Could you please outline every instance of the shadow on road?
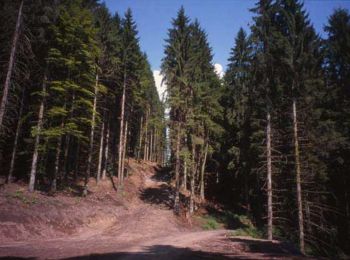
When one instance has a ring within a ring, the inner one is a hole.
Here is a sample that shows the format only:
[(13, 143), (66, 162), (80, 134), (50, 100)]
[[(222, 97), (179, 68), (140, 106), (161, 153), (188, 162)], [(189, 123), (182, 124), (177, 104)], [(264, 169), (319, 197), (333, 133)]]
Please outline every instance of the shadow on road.
[[(158, 205), (167, 209), (173, 209), (175, 195), (175, 191), (174, 187), (170, 184), (172, 180), (171, 169), (168, 167), (162, 167), (154, 166), (155, 174), (151, 177), (152, 181), (161, 182), (160, 186), (146, 188), (141, 191), (140, 199), (145, 202), (154, 205)], [(180, 193), (180, 200), (182, 205), (188, 205), (190, 199)]]
[(171, 168), (169, 167), (161, 167), (155, 166), (154, 169), (156, 173), (152, 176), (152, 180), (157, 181), (170, 183), (170, 182), (172, 178), (171, 172)]
[(170, 186), (166, 185), (167, 184), (163, 184), (156, 188), (147, 188), (142, 191), (140, 196), (141, 200), (142, 200), (147, 203), (162, 206), (166, 208), (171, 209), (173, 208), (173, 200), (174, 202), (173, 195), (173, 191)]
[(273, 255), (283, 256), (283, 255), (287, 256), (290, 255), (302, 257), (302, 255), (299, 250), (295, 248), (292, 244), (286, 242), (282, 242), (274, 243), (276, 242), (258, 240), (248, 239), (244, 239), (236, 237), (231, 237), (233, 238), (229, 238), (229, 241), (235, 243), (244, 244), (248, 251), (252, 253), (266, 254)]
[(103, 254), (95, 254), (70, 258), (67, 258), (67, 260), (74, 259), (82, 260), (89, 259), (150, 259), (233, 259), (223, 254), (219, 254), (201, 251), (197, 251), (186, 248), (180, 248), (167, 245), (156, 245), (146, 248), (145, 252), (123, 252)]
[[(208, 243), (203, 250), (197, 250), (189, 248), (178, 247), (170, 245), (157, 245), (146, 247), (145, 246), (143, 251), (137, 252), (127, 252), (127, 251), (96, 254), (89, 254), (65, 258), (63, 259), (70, 260), (76, 259), (81, 260), (101, 259), (103, 260), (110, 259), (127, 259), (131, 260), (146, 259), (164, 259), (168, 260), (179, 259), (226, 259), (315, 259), (306, 257), (289, 245), (285, 243), (279, 243), (268, 241), (250, 239), (232, 238), (227, 238), (213, 243)], [(0, 259), (37, 259), (32, 257), (0, 257)]]

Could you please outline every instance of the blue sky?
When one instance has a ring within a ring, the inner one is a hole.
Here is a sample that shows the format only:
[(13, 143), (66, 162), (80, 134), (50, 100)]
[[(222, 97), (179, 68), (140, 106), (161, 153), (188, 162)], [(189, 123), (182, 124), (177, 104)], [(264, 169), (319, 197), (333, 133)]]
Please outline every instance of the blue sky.
[[(252, 15), (248, 9), (254, 6), (255, 0), (104, 0), (105, 3), (112, 13), (117, 12), (123, 15), (128, 7), (132, 9), (139, 33), (141, 47), (147, 54), (153, 70), (159, 70), (163, 54), (164, 44), (164, 40), (167, 36), (167, 31), (171, 24), (171, 20), (175, 17), (177, 12), (181, 5), (183, 5), (188, 16), (193, 20), (197, 18), (202, 26), (208, 34), (208, 38), (214, 54), (213, 62), (220, 64), (225, 68), (230, 50), (233, 47), (235, 35), (240, 27), (248, 29), (252, 19)], [(305, 8), (309, 12), (310, 18), (317, 31), (322, 35), (323, 27), (332, 11), (336, 8), (341, 7), (350, 9), (350, 0), (305, 0)]]

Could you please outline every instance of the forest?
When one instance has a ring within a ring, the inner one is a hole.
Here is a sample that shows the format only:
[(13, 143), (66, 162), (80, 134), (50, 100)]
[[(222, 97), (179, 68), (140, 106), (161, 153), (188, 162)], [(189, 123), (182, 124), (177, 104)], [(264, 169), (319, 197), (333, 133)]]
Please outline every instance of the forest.
[(227, 68), (222, 78), (214, 71), (213, 52), (206, 31), (195, 17), (189, 17), (183, 7), (178, 10), (165, 37), (161, 71), (166, 89), (165, 100), (158, 93), (150, 63), (146, 53), (141, 50), (137, 26), (130, 8), (125, 14), (111, 13), (104, 3), (97, 0), (15, 0), (0, 2), (0, 174), (5, 186), (20, 182), (30, 193), (43, 192), (50, 197), (78, 184), (81, 198), (89, 197), (91, 184), (111, 180), (119, 193), (127, 189), (125, 183), (129, 177), (129, 160), (133, 159), (137, 162), (152, 162), (171, 174), (173, 189), (172, 208), (174, 215), (195, 216), (201, 207), (210, 202), (224, 207), (249, 219), (264, 239), (290, 241), (305, 255), (310, 255), (340, 258), (350, 254), (350, 14), (347, 9), (335, 9), (324, 27), (324, 37), (317, 33), (302, 0), (258, 0), (252, 3), (253, 19), (248, 30), (241, 29), (234, 35)]

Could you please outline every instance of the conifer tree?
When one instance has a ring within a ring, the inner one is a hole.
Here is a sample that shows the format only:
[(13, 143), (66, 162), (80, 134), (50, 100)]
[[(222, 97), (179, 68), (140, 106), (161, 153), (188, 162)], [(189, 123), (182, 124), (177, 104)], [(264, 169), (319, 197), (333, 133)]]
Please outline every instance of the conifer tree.
[[(96, 59), (99, 50), (95, 38), (96, 33), (93, 24), (92, 15), (90, 11), (81, 7), (80, 1), (74, 1), (60, 6), (60, 13), (57, 22), (51, 29), (53, 38), (51, 42), (47, 60), (48, 64), (49, 82), (48, 91), (50, 107), (47, 110), (46, 117), (50, 122), (43, 131), (43, 135), (47, 140), (48, 149), (55, 149), (54, 170), (51, 176), (52, 191), (56, 191), (56, 184), (59, 173), (63, 136), (70, 136), (78, 142), (87, 143), (89, 139), (86, 135), (90, 126), (94, 124), (90, 117), (94, 113), (93, 106), (95, 93)], [(89, 164), (88, 162), (85, 179), (85, 185), (86, 187), (89, 175)]]
[(266, 118), (266, 148), (267, 190), (267, 221), (268, 239), (272, 241), (273, 219), (273, 197), (272, 176), (273, 172), (272, 157), (272, 145), (273, 141), (272, 130), (272, 118), (274, 106), (274, 98), (276, 94), (273, 73), (274, 75), (273, 67), (271, 66), (273, 63), (272, 56), (273, 46), (272, 46), (274, 31), (274, 19), (275, 11), (274, 7), (275, 3), (271, 0), (261, 0), (257, 2), (256, 7), (252, 11), (257, 14), (254, 18), (255, 23), (252, 27), (254, 46), (256, 50), (256, 54), (254, 58), (254, 68), (256, 76), (255, 84), (257, 84), (258, 91), (260, 92), (263, 97), (262, 104), (265, 108)]
[(182, 148), (182, 144), (184, 137), (183, 129), (187, 111), (186, 97), (188, 85), (188, 72), (189, 62), (190, 32), (189, 19), (185, 14), (184, 8), (182, 6), (177, 15), (177, 18), (172, 21), (172, 27), (168, 32), (168, 38), (166, 41), (165, 56), (162, 61), (162, 74), (164, 75), (164, 79), (168, 87), (168, 98), (167, 102), (170, 109), (171, 149), (175, 172), (175, 181), (176, 185), (175, 190), (175, 194), (174, 209), (175, 213), (179, 213), (179, 202), (180, 174), (181, 162), (180, 155)]
[(348, 10), (344, 9), (337, 9), (329, 18), (328, 24), (324, 27), (328, 35), (325, 44), (325, 60), (326, 90), (327, 98), (324, 105), (328, 108), (327, 120), (332, 123), (328, 128), (333, 129), (333, 133), (328, 140), (328, 144), (332, 144), (327, 163), (327, 167), (329, 174), (329, 188), (336, 197), (336, 202), (333, 200), (333, 205), (337, 207), (341, 213), (334, 218), (338, 232), (338, 239), (340, 247), (347, 253), (349, 253), (350, 233), (350, 194), (348, 189), (350, 181), (348, 172), (350, 151), (349, 146), (349, 132), (350, 94), (348, 86), (350, 85), (349, 70), (350, 58), (348, 54), (348, 50), (350, 46), (350, 15)]
[(253, 99), (252, 62), (252, 49), (250, 39), (249, 40), (246, 33), (241, 27), (235, 40), (235, 47), (231, 49), (228, 68), (225, 74), (225, 87), (230, 94), (227, 101), (230, 108), (228, 112), (229, 126), (231, 128), (232, 144), (230, 151), (233, 157), (228, 168), (235, 170), (237, 178), (236, 179), (242, 200), (247, 213), (249, 214), (251, 208), (250, 187), (250, 179), (252, 179), (252, 172), (254, 168), (254, 164), (258, 159), (257, 153), (253, 150), (251, 142), (253, 133), (253, 112), (254, 110)]

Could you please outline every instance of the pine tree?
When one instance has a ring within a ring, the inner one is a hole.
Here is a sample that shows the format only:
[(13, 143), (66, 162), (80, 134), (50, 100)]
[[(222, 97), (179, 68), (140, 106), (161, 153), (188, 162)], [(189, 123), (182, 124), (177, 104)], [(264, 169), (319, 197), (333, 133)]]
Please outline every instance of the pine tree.
[(259, 91), (263, 96), (262, 105), (265, 106), (266, 120), (266, 153), (267, 183), (267, 221), (268, 239), (272, 241), (273, 219), (273, 203), (272, 170), (273, 172), (272, 163), (272, 142), (273, 142), (272, 138), (271, 125), (273, 120), (271, 117), (274, 111), (274, 97), (276, 96), (273, 67), (271, 65), (273, 62), (271, 54), (273, 50), (272, 41), (273, 43), (274, 27), (274, 20), (275, 10), (273, 1), (269, 0), (260, 0), (252, 11), (257, 14), (254, 18), (255, 23), (252, 27), (252, 30), (254, 43), (254, 47), (257, 53), (254, 58), (254, 68), (256, 76), (256, 80), (255, 83), (258, 84)]
[(228, 94), (230, 93), (227, 105), (230, 107), (228, 114), (230, 132), (233, 139), (232, 146), (230, 149), (234, 159), (230, 162), (230, 168), (235, 170), (239, 193), (243, 202), (244, 200), (244, 207), (247, 213), (250, 214), (251, 205), (250, 190), (250, 181), (253, 177), (254, 162), (258, 160), (257, 154), (252, 148), (251, 142), (253, 131), (252, 126), (254, 106), (252, 73), (252, 49), (250, 40), (244, 30), (240, 29), (235, 40), (235, 47), (231, 50), (228, 68), (225, 74), (225, 82)]
[(329, 188), (331, 193), (335, 195), (336, 199), (333, 203), (342, 213), (335, 217), (334, 221), (338, 231), (338, 239), (340, 247), (347, 253), (349, 253), (348, 245), (350, 242), (350, 194), (348, 189), (350, 181), (348, 172), (349, 166), (348, 159), (350, 155), (349, 144), (349, 114), (350, 110), (349, 93), (349, 70), (350, 58), (348, 54), (348, 50), (350, 46), (350, 15), (348, 10), (344, 9), (337, 9), (330, 17), (325, 29), (328, 34), (325, 44), (325, 56), (326, 94), (327, 99), (324, 105), (328, 108), (327, 118), (330, 123), (329, 129), (333, 129), (333, 134), (327, 141), (331, 147), (329, 155), (327, 159), (327, 166), (329, 173)]
[[(99, 51), (95, 38), (96, 33), (93, 24), (92, 15), (90, 11), (81, 7), (80, 1), (75, 1), (60, 5), (60, 13), (56, 24), (51, 27), (53, 37), (51, 42), (47, 60), (48, 66), (48, 80), (49, 82), (48, 91), (50, 107), (47, 109), (46, 118), (50, 121), (50, 125), (46, 126), (42, 134), (47, 140), (48, 149), (55, 149), (54, 170), (51, 175), (52, 192), (56, 191), (56, 184), (60, 169), (59, 169), (63, 136), (70, 136), (78, 142), (88, 143), (89, 138), (86, 137), (89, 127), (95, 123), (91, 119), (94, 112), (93, 106), (95, 94), (96, 60)], [(87, 183), (90, 173), (88, 163), (85, 178), (85, 187)]]
[(128, 9), (122, 22), (122, 30), (121, 34), (122, 40), (122, 47), (123, 53), (121, 57), (122, 65), (122, 91), (120, 105), (121, 106), (120, 113), (119, 138), (118, 167), (118, 177), (119, 185), (122, 186), (124, 175), (124, 166), (125, 145), (127, 137), (127, 132), (126, 123), (129, 115), (133, 112), (126, 108), (134, 105), (135, 93), (137, 91), (138, 77), (137, 73), (140, 68), (140, 64), (141, 54), (138, 42), (136, 25), (133, 19), (131, 10)]
[(190, 32), (189, 18), (185, 14), (184, 8), (182, 7), (177, 14), (177, 18), (173, 20), (172, 24), (173, 28), (168, 31), (168, 39), (166, 40), (165, 55), (162, 61), (162, 73), (168, 88), (168, 98), (167, 102), (170, 109), (171, 148), (175, 166), (175, 184), (176, 182), (175, 192), (174, 209), (175, 213), (179, 213), (179, 200), (180, 178), (180, 172), (181, 162), (180, 155), (182, 148), (182, 142), (184, 138), (183, 128), (187, 111), (186, 96), (188, 76), (187, 67), (188, 69), (189, 64)]

